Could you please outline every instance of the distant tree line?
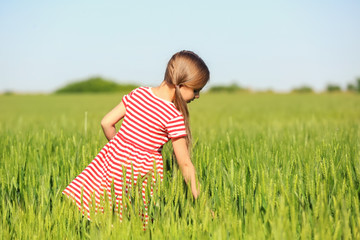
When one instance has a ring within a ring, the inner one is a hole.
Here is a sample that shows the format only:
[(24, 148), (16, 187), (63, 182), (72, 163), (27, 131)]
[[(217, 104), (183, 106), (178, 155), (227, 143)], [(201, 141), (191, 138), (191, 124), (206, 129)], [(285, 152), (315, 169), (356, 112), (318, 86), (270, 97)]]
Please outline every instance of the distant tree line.
[[(112, 92), (129, 92), (134, 89), (138, 87), (138, 85), (132, 84), (119, 84), (101, 77), (91, 77), (91, 78), (71, 83), (55, 91), (55, 93), (89, 93)], [(236, 83), (233, 83), (229, 85), (216, 85), (209, 88), (209, 92), (214, 92), (212, 93), (221, 92), (233, 93), (240, 92), (247, 92), (251, 90), (240, 86)], [(360, 77), (355, 80), (355, 83), (349, 83), (347, 86), (346, 91), (351, 92), (360, 92)], [(314, 92), (310, 86), (304, 85), (293, 89), (292, 92), (297, 93), (310, 93)], [(327, 92), (339, 92), (343, 90), (339, 85), (333, 84), (329, 84), (325, 87)], [(10, 95), (10, 92), (5, 92), (4, 95)], [(272, 92), (272, 90), (269, 90), (265, 92)]]
[[(250, 89), (244, 88), (240, 86), (235, 83), (234, 83), (230, 85), (220, 85), (212, 86), (209, 90), (209, 92), (228, 92), (226, 93), (243, 92), (250, 91)], [(355, 82), (356, 83), (349, 83), (347, 86), (346, 91), (351, 92), (359, 92), (360, 94), (360, 78), (357, 78)], [(314, 92), (313, 88), (307, 85), (305, 85), (298, 87), (294, 88), (291, 92), (296, 93), (310, 93)], [(339, 92), (344, 90), (338, 85), (334, 84), (333, 84), (328, 84), (326, 87), (325, 91), (328, 92)], [(269, 90), (265, 92), (272, 92), (272, 90)]]
[(349, 83), (347, 86), (347, 90), (350, 91), (356, 92), (360, 92), (360, 77), (356, 79), (355, 83)]
[(118, 92), (120, 91), (125, 92), (129, 92), (135, 88), (139, 86), (138, 85), (130, 84), (119, 84), (109, 80), (104, 79), (100, 77), (91, 77), (91, 78), (81, 81), (71, 83), (55, 91), (55, 93), (90, 93), (111, 92)]
[[(360, 78), (355, 79), (355, 83), (348, 83), (346, 89), (343, 89), (349, 92), (359, 92), (360, 94)], [(300, 93), (308, 93), (313, 92), (313, 89), (309, 86), (300, 86), (302, 87), (295, 88), (291, 91), (293, 92)], [(344, 90), (338, 85), (334, 84), (328, 84), (326, 87), (326, 92), (340, 92)]]
[(241, 87), (235, 83), (234, 83), (230, 85), (218, 85), (212, 86), (209, 90), (209, 92), (226, 92), (230, 93), (244, 91), (248, 91), (248, 89)]

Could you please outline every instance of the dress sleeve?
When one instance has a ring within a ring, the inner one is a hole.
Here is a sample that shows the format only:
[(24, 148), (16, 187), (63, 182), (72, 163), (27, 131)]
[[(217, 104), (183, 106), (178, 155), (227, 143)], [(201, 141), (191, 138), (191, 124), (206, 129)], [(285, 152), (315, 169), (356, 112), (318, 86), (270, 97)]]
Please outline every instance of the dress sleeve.
[(172, 119), (166, 124), (166, 128), (168, 133), (168, 138), (177, 138), (182, 137), (187, 135), (183, 116), (181, 115), (178, 116)]

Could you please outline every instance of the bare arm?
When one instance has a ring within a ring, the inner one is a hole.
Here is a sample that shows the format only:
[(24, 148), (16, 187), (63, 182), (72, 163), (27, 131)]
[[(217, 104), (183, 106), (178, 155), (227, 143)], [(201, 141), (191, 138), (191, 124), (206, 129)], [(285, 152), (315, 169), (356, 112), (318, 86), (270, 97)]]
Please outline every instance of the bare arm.
[(185, 138), (181, 136), (181, 138), (172, 139), (172, 143), (175, 154), (178, 164), (187, 185), (190, 181), (191, 190), (193, 195), (196, 200), (198, 198), (199, 192), (198, 188), (196, 184), (196, 178), (195, 176), (196, 172), (194, 166), (191, 161), (190, 159), (189, 152), (187, 147)]
[(101, 125), (105, 135), (108, 140), (110, 140), (116, 135), (116, 131), (115, 124), (121, 120), (125, 115), (125, 107), (122, 101), (117, 106), (104, 116), (104, 117), (101, 122)]

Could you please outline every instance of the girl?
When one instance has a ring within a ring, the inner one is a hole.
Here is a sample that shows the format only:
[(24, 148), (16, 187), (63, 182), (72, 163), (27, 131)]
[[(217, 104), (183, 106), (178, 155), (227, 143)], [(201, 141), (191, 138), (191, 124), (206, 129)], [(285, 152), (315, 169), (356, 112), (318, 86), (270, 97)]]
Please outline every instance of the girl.
[[(121, 102), (102, 119), (101, 123), (105, 136), (109, 141), (91, 163), (66, 188), (63, 193), (72, 198), (78, 207), (90, 220), (90, 212), (91, 204), (95, 204), (95, 209), (101, 208), (100, 203), (100, 197), (104, 197), (104, 190), (111, 204), (113, 200), (111, 196), (111, 184), (114, 180), (114, 185), (116, 212), (120, 212), (120, 219), (122, 219), (122, 204), (123, 190), (126, 196), (132, 183), (134, 186), (139, 178), (144, 179), (142, 183), (142, 194), (146, 212), (147, 204), (145, 199), (147, 180), (146, 176), (150, 174), (155, 182), (155, 170), (163, 180), (163, 163), (161, 151), (164, 144), (171, 139), (177, 161), (186, 183), (190, 183), (192, 193), (195, 199), (199, 196), (199, 192), (195, 178), (195, 169), (191, 161), (189, 152), (191, 141), (191, 137), (187, 104), (200, 96), (200, 91), (209, 80), (209, 71), (203, 60), (197, 55), (190, 51), (182, 51), (173, 55), (167, 66), (164, 80), (160, 86), (154, 88), (146, 87), (141, 87), (124, 96)], [(118, 133), (114, 125), (123, 118), (124, 119)], [(148, 220), (148, 216), (145, 212), (145, 226)], [(94, 196), (95, 202), (91, 202)]]

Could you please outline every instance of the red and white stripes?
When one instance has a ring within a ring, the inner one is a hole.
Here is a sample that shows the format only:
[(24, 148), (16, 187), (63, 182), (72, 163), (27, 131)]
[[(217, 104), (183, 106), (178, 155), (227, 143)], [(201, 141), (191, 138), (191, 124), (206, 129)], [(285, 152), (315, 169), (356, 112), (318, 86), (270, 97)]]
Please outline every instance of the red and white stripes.
[[(146, 87), (140, 87), (125, 95), (122, 100), (126, 109), (126, 113), (122, 124), (119, 131), (114, 138), (107, 143), (93, 160), (67, 187), (63, 192), (74, 200), (79, 209), (90, 219), (90, 210), (93, 197), (95, 200), (95, 210), (97, 211), (102, 209), (100, 198), (104, 197), (105, 192), (111, 205), (115, 201), (117, 213), (120, 207), (120, 219), (122, 219), (122, 198), (124, 189), (126, 196), (131, 184), (137, 184), (138, 178), (151, 174), (153, 182), (155, 179), (155, 171), (160, 175), (160, 179), (163, 180), (163, 164), (161, 152), (163, 146), (169, 139), (174, 138), (182, 137), (186, 135), (186, 131), (183, 117), (171, 102), (166, 101), (159, 98), (153, 94), (150, 88)], [(145, 191), (147, 184), (147, 177), (142, 184), (142, 194), (146, 211), (147, 209)], [(114, 185), (115, 199), (111, 199), (111, 184), (114, 180)], [(149, 221), (147, 212), (143, 215), (145, 224)], [(151, 194), (152, 196), (153, 190), (151, 185)], [(126, 175), (124, 179), (124, 172)]]

